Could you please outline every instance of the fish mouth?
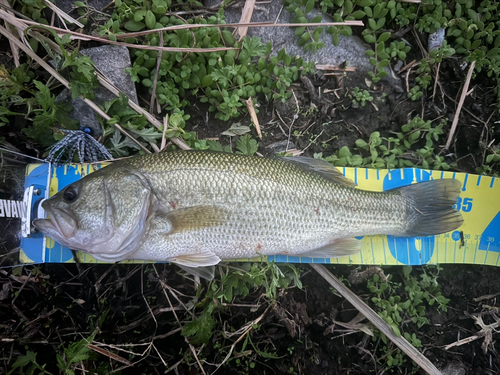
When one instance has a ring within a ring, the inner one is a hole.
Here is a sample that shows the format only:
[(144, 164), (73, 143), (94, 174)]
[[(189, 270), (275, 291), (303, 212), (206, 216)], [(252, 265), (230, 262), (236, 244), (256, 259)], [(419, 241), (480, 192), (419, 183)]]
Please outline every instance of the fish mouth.
[(77, 227), (76, 221), (73, 216), (62, 209), (51, 207), (44, 207), (44, 209), (48, 215), (48, 219), (36, 219), (32, 222), (35, 228), (52, 238), (64, 245), (66, 243), (71, 239), (74, 238)]

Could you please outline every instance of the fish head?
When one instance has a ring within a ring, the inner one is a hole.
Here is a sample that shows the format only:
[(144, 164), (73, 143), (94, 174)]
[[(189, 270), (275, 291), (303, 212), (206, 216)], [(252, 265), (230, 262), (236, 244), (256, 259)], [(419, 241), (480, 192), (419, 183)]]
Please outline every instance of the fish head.
[(150, 187), (144, 177), (125, 170), (117, 170), (109, 166), (91, 174), (69, 185), (52, 197), (44, 201), (42, 205), (47, 214), (48, 218), (35, 220), (34, 224), (37, 229), (61, 244), (71, 249), (87, 252), (99, 260), (110, 261), (120, 261), (128, 258), (139, 247), (141, 239), (145, 232), (152, 207), (152, 196)]

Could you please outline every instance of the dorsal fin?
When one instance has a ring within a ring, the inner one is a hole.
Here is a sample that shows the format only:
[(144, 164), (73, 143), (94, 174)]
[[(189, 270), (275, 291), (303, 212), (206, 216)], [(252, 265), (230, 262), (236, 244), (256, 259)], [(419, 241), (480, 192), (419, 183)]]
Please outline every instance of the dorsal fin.
[(320, 175), (326, 179), (344, 186), (355, 187), (356, 185), (354, 182), (347, 178), (331, 164), (327, 162), (320, 159), (316, 159), (308, 157), (300, 156), (294, 157), (284, 157), (283, 159), (287, 161), (295, 164), (299, 166), (304, 170), (320, 174)]

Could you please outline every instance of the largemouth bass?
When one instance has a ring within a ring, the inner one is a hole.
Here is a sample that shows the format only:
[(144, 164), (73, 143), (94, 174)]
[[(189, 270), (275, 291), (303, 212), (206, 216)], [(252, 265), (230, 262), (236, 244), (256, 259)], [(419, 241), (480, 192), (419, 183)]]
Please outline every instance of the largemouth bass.
[(458, 228), (463, 222), (461, 215), (454, 207), (462, 185), (457, 180), (434, 180), (392, 190), (383, 193), (359, 190), (328, 163), (310, 158), (278, 158), (272, 159), (206, 151), (179, 151), (139, 156), (119, 161), (97, 171), (68, 186), (42, 204), (50, 218), (34, 220), (36, 228), (70, 249), (84, 251), (103, 261), (117, 261), (131, 259), (172, 262), (190, 268), (212, 266), (225, 259), (244, 258), (265, 255), (286, 254), (317, 258), (330, 258), (359, 252), (361, 243), (352, 237), (375, 234), (402, 236), (426, 236), (447, 232)]

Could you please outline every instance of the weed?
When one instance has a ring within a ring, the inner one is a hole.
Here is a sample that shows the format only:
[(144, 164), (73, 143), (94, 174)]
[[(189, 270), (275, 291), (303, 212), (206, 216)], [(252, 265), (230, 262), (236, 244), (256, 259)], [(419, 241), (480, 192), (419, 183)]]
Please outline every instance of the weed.
[(361, 91), (358, 87), (354, 87), (349, 95), (350, 96), (352, 100), (353, 106), (359, 106), (363, 107), (365, 106), (367, 101), (371, 102), (372, 100), (373, 102), (373, 98), (367, 90), (365, 90)]
[[(372, 294), (371, 301), (376, 307), (378, 314), (394, 331), (398, 336), (403, 335), (414, 347), (421, 347), (422, 343), (414, 333), (405, 332), (407, 326), (412, 322), (419, 328), (429, 323), (425, 308), (433, 306), (439, 311), (446, 311), (449, 300), (442, 296), (437, 279), (441, 268), (423, 267), (419, 277), (412, 275), (412, 267), (403, 265), (402, 274), (402, 282), (395, 282), (390, 274), (385, 281), (377, 274), (367, 281), (367, 288)], [(386, 336), (376, 330), (372, 341), (382, 340), (384, 344), (381, 348), (383, 354), (386, 358), (386, 364), (388, 368), (400, 366), (406, 361), (404, 354), (398, 349), (394, 350), (389, 345)]]
[[(95, 333), (86, 338), (75, 342), (71, 344), (66, 348), (60, 347), (62, 354), (57, 353), (56, 358), (57, 362), (57, 366), (61, 372), (66, 375), (75, 375), (75, 372), (73, 368), (77, 363), (88, 360), (92, 352), (87, 346), (93, 340)], [(17, 371), (25, 372), (29, 374), (50, 375), (53, 374), (45, 370), (46, 365), (38, 365), (36, 358), (37, 354), (33, 351), (27, 350), (26, 354), (18, 357), (14, 363), (11, 370), (6, 374), (9, 375)]]
[(485, 163), (480, 167), (476, 168), (476, 173), (483, 174), (491, 175), (495, 177), (499, 177), (499, 173), (497, 171), (500, 164), (500, 145), (493, 146), (487, 151), (489, 152), (485, 159)]
[[(450, 166), (445, 162), (443, 157), (435, 155), (434, 150), (435, 143), (439, 142), (440, 137), (443, 133), (443, 127), (446, 122), (442, 121), (438, 125), (434, 125), (431, 121), (424, 121), (417, 116), (409, 123), (401, 127), (401, 132), (397, 133), (395, 137), (382, 137), (379, 132), (373, 132), (370, 136), (368, 142), (360, 138), (355, 142), (360, 154), (353, 154), (347, 146), (342, 147), (337, 153), (328, 157), (324, 158), (321, 153), (315, 154), (314, 158), (321, 158), (337, 166), (365, 167), (380, 168), (396, 168), (421, 166), (426, 169), (430, 168), (447, 170)], [(415, 151), (412, 151), (418, 143), (423, 146)]]
[(302, 286), (296, 268), (290, 264), (279, 266), (272, 262), (267, 262), (262, 268), (262, 264), (242, 264), (240, 268), (235, 269), (228, 273), (222, 274), (220, 278), (211, 282), (209, 286), (204, 299), (197, 307), (202, 309), (201, 315), (186, 324), (182, 332), (186, 336), (190, 337), (190, 342), (194, 344), (206, 343), (210, 338), (216, 325), (214, 314), (223, 309), (222, 303), (230, 303), (236, 298), (245, 298), (253, 288), (264, 287), (267, 299), (272, 302), (276, 300), (278, 288), (286, 288), (293, 285), (300, 287)]

